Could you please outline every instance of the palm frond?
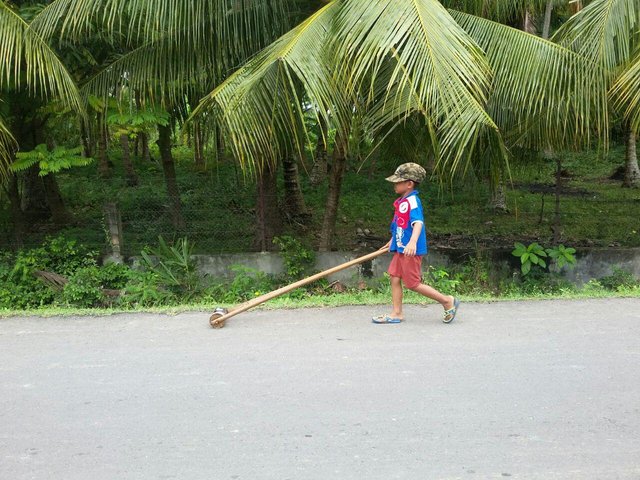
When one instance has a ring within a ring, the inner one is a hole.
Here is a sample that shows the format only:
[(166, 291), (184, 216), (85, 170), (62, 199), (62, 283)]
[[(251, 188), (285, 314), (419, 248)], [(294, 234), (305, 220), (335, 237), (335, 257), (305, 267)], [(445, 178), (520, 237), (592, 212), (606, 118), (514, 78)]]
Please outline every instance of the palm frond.
[(0, 185), (7, 181), (9, 174), (9, 166), (13, 159), (14, 154), (17, 148), (17, 145), (13, 137), (4, 123), (2, 118), (0, 118)]
[(640, 41), (640, 2), (636, 0), (595, 0), (566, 22), (553, 37), (552, 40), (578, 53), (582, 56), (604, 67), (608, 72), (613, 73), (618, 66), (625, 65), (631, 60), (635, 47)]
[(80, 113), (84, 111), (78, 90), (71, 76), (56, 54), (46, 42), (18, 15), (4, 2), (0, 2), (0, 89), (7, 88), (21, 88), (23, 81), (31, 94), (38, 94), (44, 97), (53, 96), (58, 97), (68, 107)]
[[(302, 105), (302, 91), (308, 100), (309, 106), (318, 115), (328, 116), (330, 110), (335, 113), (346, 110), (337, 105), (337, 90), (334, 86), (323, 47), (327, 44), (327, 35), (338, 6), (338, 2), (333, 2), (320, 10), (261, 52), (204, 98), (192, 117), (213, 117), (230, 141), (234, 154), (244, 168), (250, 170), (267, 162), (276, 163), (288, 149), (294, 148), (300, 150), (306, 138)], [(334, 117), (334, 123), (339, 121)]]
[(168, 35), (142, 45), (118, 56), (98, 73), (82, 85), (82, 94), (87, 95), (104, 96), (112, 92), (115, 86), (127, 85), (130, 90), (143, 93), (145, 98), (160, 103), (168, 103), (172, 105), (192, 96), (201, 97), (205, 92), (207, 86), (216, 85), (224, 74), (220, 65), (212, 54), (190, 41), (176, 43), (172, 36)]
[(626, 120), (635, 132), (640, 132), (640, 48), (634, 62), (629, 63), (628, 67), (620, 74), (612, 88), (610, 94), (615, 109), (623, 114)]
[(281, 34), (286, 27), (286, 0), (242, 0), (238, 1), (218, 0), (55, 0), (49, 4), (33, 22), (33, 27), (43, 38), (52, 39), (57, 31), (60, 39), (80, 41), (97, 26), (103, 31), (119, 37), (124, 36), (128, 39), (129, 45), (134, 47), (151, 42), (156, 42), (169, 35), (178, 44), (186, 41), (201, 45), (216, 44), (219, 54), (227, 57), (228, 65), (246, 58)]
[[(522, 19), (525, 12), (535, 13), (539, 13), (543, 12), (548, 0), (442, 0), (441, 2), (446, 8), (471, 14), (503, 23), (517, 19)], [(556, 0), (558, 4), (566, 0)]]
[(608, 113), (605, 78), (602, 68), (568, 49), (517, 29), (461, 12), (451, 11), (452, 16), (478, 44), (485, 51), (494, 74), (488, 107), (488, 111), (503, 132), (511, 137), (511, 142), (539, 148), (575, 148), (589, 146), (594, 132), (606, 141), (608, 127)]
[(379, 126), (400, 121), (417, 110), (424, 114), (437, 137), (440, 165), (444, 170), (455, 171), (467, 165), (474, 147), (482, 136), (492, 136), (497, 140), (494, 145), (502, 145), (497, 127), (484, 108), (491, 81), (491, 71), (483, 52), (468, 34), (458, 25), (447, 11), (436, 0), (398, 0), (393, 2), (375, 0), (370, 2), (348, 1), (343, 3), (336, 24), (335, 47), (341, 66), (340, 81), (353, 96), (367, 94), (369, 109), (373, 105), (376, 112), (376, 122)]

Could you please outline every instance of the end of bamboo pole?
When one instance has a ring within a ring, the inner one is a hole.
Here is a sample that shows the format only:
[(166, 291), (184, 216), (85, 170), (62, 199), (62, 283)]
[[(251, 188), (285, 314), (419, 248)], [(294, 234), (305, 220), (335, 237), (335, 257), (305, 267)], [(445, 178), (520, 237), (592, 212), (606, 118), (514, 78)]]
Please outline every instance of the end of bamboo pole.
[(224, 308), (218, 307), (211, 316), (209, 321), (212, 328), (219, 329), (224, 327), (226, 321), (224, 317), (228, 312), (228, 310)]

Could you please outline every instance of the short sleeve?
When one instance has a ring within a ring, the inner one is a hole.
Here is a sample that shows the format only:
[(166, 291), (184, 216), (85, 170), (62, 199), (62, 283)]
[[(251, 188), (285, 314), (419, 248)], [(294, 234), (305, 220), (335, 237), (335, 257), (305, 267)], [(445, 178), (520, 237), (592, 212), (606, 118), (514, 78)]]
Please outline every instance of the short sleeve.
[(419, 199), (416, 195), (411, 195), (408, 199), (410, 206), (410, 224), (413, 224), (417, 222), (424, 223), (424, 218), (423, 211), (421, 203)]

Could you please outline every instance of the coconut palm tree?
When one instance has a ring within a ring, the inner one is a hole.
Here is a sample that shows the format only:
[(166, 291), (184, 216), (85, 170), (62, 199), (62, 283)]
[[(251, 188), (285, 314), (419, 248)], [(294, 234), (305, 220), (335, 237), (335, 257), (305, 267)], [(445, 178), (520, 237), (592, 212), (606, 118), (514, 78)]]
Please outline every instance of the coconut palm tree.
[[(44, 93), (47, 89), (82, 108), (80, 97), (74, 84), (62, 92), (62, 74), (50, 75), (51, 66), (45, 65), (45, 61), (56, 61), (53, 65), (64, 70), (64, 66), (56, 54), (55, 47), (68, 49), (92, 41), (111, 46), (111, 59), (101, 71), (90, 78), (81, 80), (84, 101), (92, 94), (108, 97), (119, 91), (137, 92), (144, 103), (159, 103), (170, 111), (185, 115), (187, 98), (192, 102), (218, 83), (247, 58), (284, 31), (284, 0), (247, 0), (230, 2), (226, 0), (187, 0), (177, 3), (169, 3), (164, 0), (54, 0), (34, 10), (33, 18), (26, 22), (15, 13), (12, 2), (0, 0), (0, 39), (9, 38), (0, 48), (3, 60), (8, 59), (0, 68), (3, 80), (23, 66), (17, 63), (22, 53), (33, 58), (35, 63), (26, 63), (30, 89), (41, 88), (34, 80), (45, 81)], [(160, 148), (175, 225), (181, 224), (179, 195), (170, 147), (172, 129), (159, 124)], [(15, 135), (20, 144), (23, 139)], [(0, 79), (0, 91), (4, 87)], [(5, 164), (8, 159), (5, 149)]]
[(629, 63), (617, 78), (611, 90), (611, 95), (614, 107), (623, 114), (631, 129), (636, 132), (640, 132), (640, 52), (637, 52), (633, 61)]
[[(3, 60), (0, 64), (0, 93), (8, 102), (13, 91), (26, 90), (31, 94), (45, 98), (58, 98), (66, 107), (79, 112), (84, 111), (79, 92), (73, 79), (50, 45), (31, 29), (29, 23), (21, 17), (16, 7), (3, 0), (0, 4), (0, 56)], [(0, 118), (0, 153), (0, 160), (5, 160), (0, 169), (0, 180), (7, 181), (7, 164), (13, 157), (7, 143), (11, 137), (11, 127)], [(21, 139), (15, 138), (19, 145)]]
[[(85, 99), (91, 94), (104, 97), (112, 96), (117, 91), (137, 92), (137, 99), (143, 104), (155, 103), (164, 106), (178, 120), (186, 113), (188, 100), (197, 99), (212, 88), (248, 57), (282, 33), (287, 18), (284, 11), (284, 0), (191, 0), (179, 4), (168, 0), (53, 0), (39, 11), (27, 27), (45, 44), (70, 46), (83, 45), (93, 38), (113, 47), (110, 61), (95, 75), (82, 81), (82, 91)], [(183, 222), (180, 212), (179, 194), (170, 146), (172, 129), (165, 125), (158, 125), (159, 144), (174, 224), (179, 227)]]
[(624, 182), (625, 186), (640, 186), (640, 173), (636, 153), (636, 135), (640, 128), (640, 5), (637, 0), (594, 0), (569, 20), (554, 36), (553, 40), (571, 49), (600, 67), (609, 92), (612, 109), (622, 116), (627, 138), (626, 172)]
[(17, 245), (21, 244), (28, 216), (53, 216), (54, 220), (69, 218), (60, 197), (56, 180), (53, 172), (40, 178), (37, 165), (23, 175), (24, 185), (21, 195), (16, 175), (10, 172), (8, 167), (15, 159), (15, 153), (18, 148), (29, 150), (35, 148), (37, 143), (46, 143), (40, 133), (46, 120), (38, 112), (38, 108), (54, 98), (62, 108), (72, 110), (84, 118), (84, 109), (80, 94), (72, 76), (50, 44), (31, 28), (31, 20), (41, 7), (30, 2), (10, 2), (2, 0), (0, 6), (0, 98), (6, 106), (3, 110), (12, 118), (10, 122), (0, 117), (0, 181), (10, 201)]
[[(561, 147), (589, 144), (592, 133), (606, 130), (606, 100), (600, 77), (591, 64), (572, 51), (516, 29), (460, 11), (447, 10), (436, 0), (409, 0), (360, 2), (355, 0), (331, 2), (264, 50), (203, 99), (195, 114), (216, 118), (230, 139), (236, 158), (249, 169), (277, 161), (284, 151), (303, 148), (306, 138), (299, 89), (304, 89), (306, 101), (318, 115), (338, 129), (334, 157), (344, 157), (354, 113), (364, 116), (372, 137), (385, 130), (387, 135), (415, 114), (419, 114), (433, 146), (439, 171), (449, 174), (468, 170), (474, 151), (480, 151), (492, 162), (494, 174), (505, 168), (506, 144), (542, 144)], [(330, 194), (325, 211), (324, 234), (328, 239), (320, 248), (330, 248), (337, 197)], [(344, 171), (339, 161), (332, 172)]]

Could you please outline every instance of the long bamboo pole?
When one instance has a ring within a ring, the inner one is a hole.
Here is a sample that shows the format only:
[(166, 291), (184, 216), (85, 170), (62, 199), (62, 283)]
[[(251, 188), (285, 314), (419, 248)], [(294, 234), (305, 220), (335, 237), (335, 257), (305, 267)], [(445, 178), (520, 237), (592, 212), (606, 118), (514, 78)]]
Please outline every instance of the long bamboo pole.
[(240, 305), (225, 314), (223, 309), (218, 309), (210, 318), (210, 325), (214, 328), (220, 328), (224, 327), (226, 320), (236, 315), (284, 294), (335, 273), (378, 257), (388, 252), (388, 247), (386, 246), (378, 250), (347, 262), (314, 275), (255, 298)]

